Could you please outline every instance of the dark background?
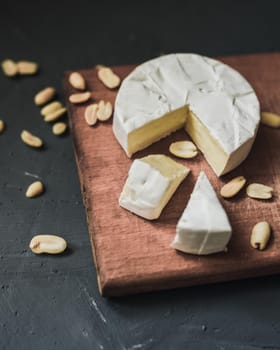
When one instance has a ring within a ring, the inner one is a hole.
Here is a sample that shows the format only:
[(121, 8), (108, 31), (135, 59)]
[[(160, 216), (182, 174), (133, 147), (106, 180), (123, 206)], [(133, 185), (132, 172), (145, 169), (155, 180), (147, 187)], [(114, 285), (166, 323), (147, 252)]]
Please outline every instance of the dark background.
[[(211, 56), (273, 51), (280, 51), (279, 1), (175, 1), (146, 3), (133, 1), (126, 3), (102, 1), (0, 1), (0, 61), (6, 58), (35, 60), (41, 64), (40, 75), (11, 79), (0, 73), (0, 118), (7, 122), (7, 130), (0, 138), (0, 349), (98, 349), (102, 350), (191, 349), (223, 350), (236, 349), (250, 350), (263, 349), (280, 349), (280, 276), (276, 276), (112, 299), (101, 298), (98, 292), (84, 213), (70, 135), (58, 138), (52, 135), (50, 126), (43, 122), (33, 101), (34, 94), (48, 84), (58, 88), (59, 98), (63, 100), (61, 85), (64, 71), (68, 69), (90, 68), (96, 64), (114, 65), (141, 62), (164, 53), (177, 52), (195, 52)], [(69, 242), (69, 250), (62, 256), (34, 256), (28, 248), (30, 238), (37, 233), (58, 233)], [(27, 129), (43, 138), (46, 144), (45, 150), (39, 151), (25, 147), (19, 136), (22, 129)], [(46, 184), (46, 194), (30, 201), (24, 195), (27, 185), (35, 180), (34, 174)]]

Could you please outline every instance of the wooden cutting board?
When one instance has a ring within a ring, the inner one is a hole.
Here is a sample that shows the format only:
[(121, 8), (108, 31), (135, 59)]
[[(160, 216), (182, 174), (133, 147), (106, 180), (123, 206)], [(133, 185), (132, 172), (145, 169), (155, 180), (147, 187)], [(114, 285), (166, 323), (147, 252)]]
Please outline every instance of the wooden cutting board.
[[(123, 186), (132, 161), (128, 159), (113, 135), (112, 130), (112, 120), (89, 128), (84, 119), (84, 112), (87, 105), (102, 99), (114, 102), (117, 92), (109, 90), (98, 80), (94, 69), (80, 71), (86, 79), (88, 90), (92, 92), (92, 100), (80, 106), (68, 104), (68, 109), (72, 135), (93, 252), (97, 272), (100, 291), (104, 296), (112, 296), (238, 279), (276, 273), (280, 272), (280, 203), (279, 199), (280, 183), (280, 130), (261, 126), (255, 143), (249, 157), (237, 169), (219, 179), (206, 162), (201, 154), (193, 160), (178, 160), (192, 169), (191, 173), (179, 188), (158, 220), (151, 222), (138, 217), (119, 207), (118, 198)], [(258, 182), (270, 185), (276, 190), (272, 200), (264, 201), (247, 198), (244, 191), (237, 197), (231, 200), (220, 199), (228, 214), (233, 230), (233, 235), (228, 247), (228, 252), (207, 256), (194, 256), (178, 252), (169, 247), (174, 236), (176, 224), (188, 201), (198, 175), (201, 170), (205, 171), (217, 193), (225, 182), (238, 175), (244, 175), (249, 182)], [(219, 59), (241, 72), (254, 87), (261, 102), (261, 109), (280, 113), (280, 53), (225, 57)], [(261, 252), (251, 248), (249, 242), (251, 230), (255, 223), (263, 220), (269, 221), (273, 228), (273, 236), (266, 250)], [(161, 153), (169, 155), (168, 146), (173, 140), (184, 140), (189, 137), (181, 130), (160, 141), (143, 151), (137, 153), (133, 158), (138, 158), (153, 153)], [(115, 72), (125, 78), (135, 65), (113, 67)], [(75, 90), (67, 83), (70, 72), (66, 72), (64, 83), (66, 98)]]

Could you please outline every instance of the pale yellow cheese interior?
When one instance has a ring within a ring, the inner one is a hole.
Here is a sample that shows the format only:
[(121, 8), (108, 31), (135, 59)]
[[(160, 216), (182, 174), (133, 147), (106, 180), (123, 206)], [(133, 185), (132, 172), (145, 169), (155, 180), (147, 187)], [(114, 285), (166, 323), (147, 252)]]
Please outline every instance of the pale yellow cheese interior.
[(154, 156), (154, 155), (147, 156), (141, 159), (141, 161), (150, 165), (158, 170), (162, 176), (172, 179), (178, 177), (180, 173), (182, 173), (186, 172), (186, 167), (181, 165), (181, 164), (176, 162), (170, 158), (162, 154)]
[(204, 155), (210, 165), (218, 176), (222, 175), (230, 171), (239, 165), (247, 156), (254, 142), (255, 136), (250, 139), (242, 145), (235, 151), (231, 154), (227, 154), (217, 140), (212, 136), (204, 125), (196, 115), (189, 110), (188, 106), (184, 106), (161, 117), (129, 133), (128, 138), (128, 155), (130, 156), (134, 153), (145, 148), (164, 137), (175, 131), (184, 127), (186, 131), (196, 145)]
[(136, 152), (143, 149), (147, 147), (153, 143), (167, 136), (173, 132), (177, 130), (182, 128), (185, 124), (187, 115), (187, 107), (185, 106), (176, 110), (166, 114), (160, 118), (157, 119), (133, 131), (128, 134), (128, 156), (130, 156)]
[(230, 155), (226, 153), (216, 139), (211, 136), (207, 129), (195, 114), (189, 111), (185, 126), (185, 130), (192, 139), (196, 145), (201, 151), (204, 155), (207, 161), (211, 166), (215, 172), (218, 176), (222, 175), (230, 171), (236, 167), (245, 159), (249, 152), (251, 148), (254, 141), (255, 137), (250, 139)]

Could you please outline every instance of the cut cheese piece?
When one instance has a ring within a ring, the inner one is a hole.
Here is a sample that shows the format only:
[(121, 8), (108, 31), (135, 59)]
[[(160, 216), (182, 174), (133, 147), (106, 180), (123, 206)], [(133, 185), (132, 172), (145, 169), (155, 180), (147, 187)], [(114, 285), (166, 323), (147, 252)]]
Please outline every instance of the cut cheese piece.
[(147, 147), (158, 140), (183, 127), (204, 154), (206, 159), (218, 175), (225, 174), (240, 164), (247, 156), (254, 141), (260, 120), (260, 111), (259, 102), (253, 89), (247, 81), (239, 73), (223, 63), (206, 57), (193, 54), (170, 54), (149, 61), (137, 67), (123, 82), (116, 98), (113, 125), (113, 130), (117, 139), (129, 157), (136, 152)]
[(171, 245), (175, 249), (188, 253), (200, 255), (205, 255), (224, 251), (231, 237), (232, 230), (226, 213), (218, 199), (214, 190), (204, 172), (201, 172), (199, 176), (186, 208), (178, 222), (176, 229), (176, 235)]
[(134, 160), (129, 171), (128, 177), (125, 184), (119, 199), (120, 206), (142, 217), (150, 220), (157, 219), (168, 202), (180, 184), (188, 174), (190, 170), (186, 167), (176, 162), (170, 158), (164, 155), (151, 155), (143, 158)]

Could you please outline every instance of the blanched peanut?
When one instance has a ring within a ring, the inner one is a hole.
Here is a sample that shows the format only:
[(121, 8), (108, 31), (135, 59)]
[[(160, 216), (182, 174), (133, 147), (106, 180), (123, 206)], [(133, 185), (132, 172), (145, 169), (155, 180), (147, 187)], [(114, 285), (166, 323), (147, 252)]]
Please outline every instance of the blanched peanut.
[(33, 198), (39, 196), (44, 190), (44, 186), (42, 182), (40, 181), (36, 181), (29, 185), (26, 192), (26, 197), (29, 198)]
[(73, 88), (80, 90), (85, 90), (86, 86), (86, 84), (85, 80), (82, 75), (78, 72), (74, 72), (70, 74), (69, 78), (69, 82)]
[(0, 120), (0, 135), (4, 130), (5, 128), (5, 124), (3, 120)]
[(95, 125), (98, 119), (97, 116), (98, 104), (92, 104), (88, 106), (87, 107), (85, 111), (85, 119), (88, 125), (92, 126)]
[(28, 61), (19, 61), (17, 64), (18, 72), (19, 74), (24, 75), (32, 75), (37, 73), (39, 68), (38, 64), (34, 62)]
[(57, 101), (54, 101), (50, 103), (43, 107), (40, 112), (42, 116), (45, 116), (53, 112), (54, 112), (59, 109), (63, 108), (63, 106), (61, 102)]
[(249, 197), (257, 199), (268, 199), (272, 198), (273, 188), (262, 184), (256, 183), (252, 183), (247, 187), (246, 192)]
[(250, 241), (252, 247), (259, 250), (264, 250), (269, 240), (271, 232), (271, 229), (269, 223), (265, 221), (256, 224), (253, 228)]
[(67, 124), (62, 122), (58, 122), (53, 125), (52, 130), (53, 134), (57, 136), (62, 135), (67, 129)]
[(275, 128), (279, 128), (280, 126), (280, 115), (274, 114), (276, 113), (262, 112), (261, 115), (261, 123), (270, 127)]
[(35, 104), (39, 106), (42, 105), (46, 104), (48, 102), (55, 96), (56, 92), (56, 90), (52, 87), (47, 87), (37, 93), (34, 98), (34, 100)]
[(35, 136), (29, 132), (25, 130), (23, 130), (21, 134), (21, 138), (24, 143), (31, 147), (38, 148), (42, 147), (43, 146), (43, 142), (40, 138)]
[(9, 77), (13, 77), (13, 76), (17, 75), (18, 71), (18, 68), (17, 63), (10, 59), (7, 59), (3, 61), (1, 65), (2, 67), (2, 69), (5, 75)]
[(233, 179), (223, 186), (220, 191), (221, 196), (225, 198), (229, 198), (233, 197), (238, 193), (239, 193), (241, 189), (245, 186), (246, 182), (246, 179), (242, 176), (240, 176)]
[(54, 235), (38, 235), (33, 237), (31, 241), (29, 246), (33, 253), (38, 254), (46, 253), (51, 254), (57, 254), (61, 253), (66, 249), (67, 245), (66, 241), (61, 237)]
[(120, 84), (121, 80), (119, 76), (115, 74), (111, 68), (102, 66), (98, 66), (101, 67), (97, 69), (97, 75), (100, 81), (107, 87), (111, 89), (118, 87)]
[(51, 122), (55, 121), (60, 118), (66, 113), (67, 109), (64, 107), (59, 109), (58, 109), (46, 115), (45, 114), (44, 121), (47, 122)]
[(169, 151), (174, 155), (180, 158), (188, 159), (189, 158), (194, 158), (198, 153), (198, 151), (196, 147), (193, 142), (189, 141), (176, 141), (178, 142), (173, 142), (169, 147)]
[(91, 93), (89, 92), (85, 92), (83, 93), (76, 93), (69, 96), (69, 101), (74, 104), (78, 104), (83, 103), (89, 100), (91, 96)]
[(98, 120), (103, 121), (107, 121), (112, 116), (113, 108), (111, 103), (109, 102), (105, 102), (102, 100), (101, 100), (98, 105), (97, 116)]

